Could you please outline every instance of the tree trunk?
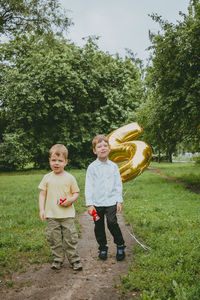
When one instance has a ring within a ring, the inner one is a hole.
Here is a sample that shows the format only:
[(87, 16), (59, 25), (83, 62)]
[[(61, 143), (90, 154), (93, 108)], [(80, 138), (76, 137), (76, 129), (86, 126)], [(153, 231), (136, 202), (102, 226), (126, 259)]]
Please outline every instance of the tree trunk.
[(172, 162), (172, 154), (169, 150), (168, 157), (168, 159), (171, 164)]
[(160, 163), (160, 151), (159, 149), (158, 156), (158, 163)]

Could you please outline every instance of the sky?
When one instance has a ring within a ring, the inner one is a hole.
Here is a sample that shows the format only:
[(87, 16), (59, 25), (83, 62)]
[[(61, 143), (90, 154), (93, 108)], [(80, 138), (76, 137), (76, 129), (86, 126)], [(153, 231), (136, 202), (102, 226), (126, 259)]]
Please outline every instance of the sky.
[(179, 11), (186, 13), (189, 4), (189, 0), (60, 0), (62, 7), (66, 9), (68, 17), (72, 19), (74, 25), (69, 27), (68, 38), (71, 39), (77, 46), (83, 46), (85, 42), (84, 42), (83, 38), (92, 35), (96, 35), (100, 37), (98, 42), (99, 48), (105, 52), (107, 51), (111, 54), (119, 53), (120, 56), (124, 57), (126, 48), (130, 49), (139, 58), (145, 63), (149, 55), (148, 51), (146, 50), (150, 45), (149, 37), (148, 36), (149, 30), (154, 33), (157, 33), (160, 28), (158, 23), (154, 22), (148, 14), (156, 13), (170, 22), (175, 23), (179, 20), (184, 20), (179, 14)]

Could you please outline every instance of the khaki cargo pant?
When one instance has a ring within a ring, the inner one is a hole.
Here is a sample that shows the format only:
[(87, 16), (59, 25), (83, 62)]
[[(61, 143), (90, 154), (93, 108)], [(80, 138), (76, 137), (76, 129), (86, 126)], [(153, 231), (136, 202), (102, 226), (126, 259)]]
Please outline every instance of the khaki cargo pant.
[(78, 235), (75, 226), (74, 222), (74, 218), (61, 218), (63, 219), (58, 218), (54, 219), (55, 218), (47, 218), (47, 240), (51, 248), (52, 253), (54, 260), (54, 261), (63, 262), (66, 254), (66, 255), (68, 259), (71, 264), (76, 261), (80, 260), (80, 258), (77, 251), (77, 247)]

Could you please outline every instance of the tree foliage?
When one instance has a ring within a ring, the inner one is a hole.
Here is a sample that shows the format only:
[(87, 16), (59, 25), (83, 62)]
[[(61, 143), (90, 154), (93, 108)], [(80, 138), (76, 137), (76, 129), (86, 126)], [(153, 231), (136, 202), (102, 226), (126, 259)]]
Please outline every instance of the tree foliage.
[(58, 0), (0, 0), (0, 33), (7, 35), (16, 35), (16, 33), (35, 32), (39, 34), (46, 33), (61, 33), (68, 28), (71, 22), (67, 16), (65, 10), (61, 9), (60, 4)]
[[(137, 115), (143, 122), (151, 133), (153, 145), (163, 151), (163, 147), (170, 158), (177, 145), (185, 140), (196, 141), (198, 134), (197, 128), (200, 123), (200, 58), (199, 54), (200, 44), (200, 0), (190, 1), (188, 9), (188, 14), (182, 14), (183, 20), (175, 24), (170, 23), (164, 20), (159, 16), (155, 14), (151, 15), (153, 19), (160, 24), (161, 31), (156, 34), (150, 34), (151, 47), (152, 55), (146, 71), (146, 76), (147, 98), (146, 103), (143, 103)], [(147, 116), (146, 121), (144, 114), (146, 110)]]
[(30, 158), (37, 166), (42, 167), (47, 163), (48, 155), (48, 149), (55, 143), (64, 143), (69, 149), (69, 157), (71, 165), (82, 167), (90, 160), (92, 155), (91, 142), (93, 136), (99, 133), (107, 134), (125, 123), (131, 110), (138, 106), (138, 90), (139, 74), (137, 68), (128, 57), (124, 60), (118, 56), (114, 57), (109, 54), (99, 50), (96, 41), (90, 37), (83, 48), (53, 38), (34, 35), (29, 35), (18, 37), (8, 43), (1, 46), (2, 73), (1, 84), (1, 107), (8, 124), (2, 134), (2, 142), (6, 144), (5, 136), (13, 136), (16, 130), (20, 130), (20, 135), (15, 136), (15, 141), (23, 135), (23, 147), (25, 153), (29, 152)]

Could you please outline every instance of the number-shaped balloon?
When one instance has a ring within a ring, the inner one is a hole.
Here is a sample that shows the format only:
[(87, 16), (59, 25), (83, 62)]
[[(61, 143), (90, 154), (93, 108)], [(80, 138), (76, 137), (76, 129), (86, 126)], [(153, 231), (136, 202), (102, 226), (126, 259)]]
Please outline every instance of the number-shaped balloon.
[(109, 159), (115, 162), (121, 162), (126, 161), (119, 165), (120, 174), (123, 182), (130, 180), (138, 176), (147, 168), (150, 163), (152, 156), (152, 150), (150, 146), (146, 143), (142, 141), (131, 141), (136, 137), (137, 137), (141, 134), (143, 130), (141, 126), (136, 122), (134, 122), (115, 130), (108, 135), (108, 139), (111, 150), (109, 155)]

